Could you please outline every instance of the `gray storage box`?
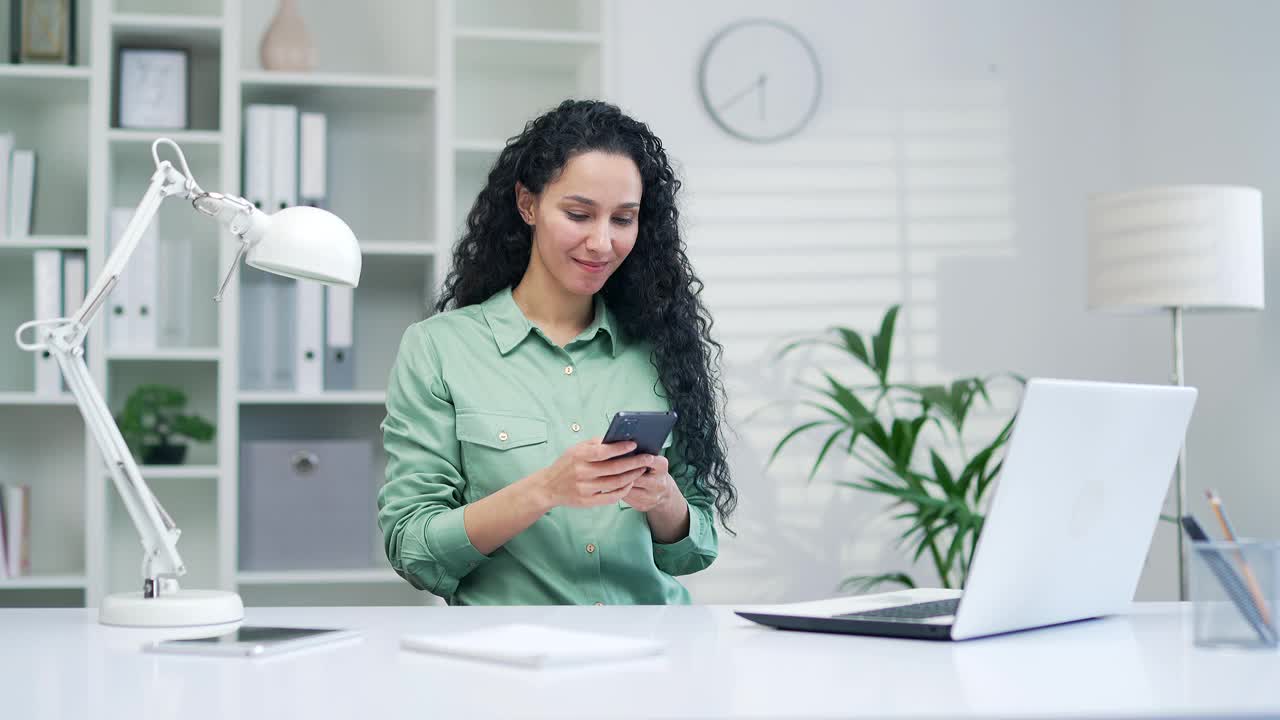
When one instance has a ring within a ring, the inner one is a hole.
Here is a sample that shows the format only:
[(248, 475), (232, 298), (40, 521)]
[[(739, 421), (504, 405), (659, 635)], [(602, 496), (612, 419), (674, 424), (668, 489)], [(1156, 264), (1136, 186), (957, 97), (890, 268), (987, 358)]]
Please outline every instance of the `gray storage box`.
[(370, 440), (290, 440), (243, 442), (242, 465), (239, 498), (239, 567), (244, 570), (342, 569), (371, 567), (374, 555), (376, 499), (372, 474), (372, 449)]

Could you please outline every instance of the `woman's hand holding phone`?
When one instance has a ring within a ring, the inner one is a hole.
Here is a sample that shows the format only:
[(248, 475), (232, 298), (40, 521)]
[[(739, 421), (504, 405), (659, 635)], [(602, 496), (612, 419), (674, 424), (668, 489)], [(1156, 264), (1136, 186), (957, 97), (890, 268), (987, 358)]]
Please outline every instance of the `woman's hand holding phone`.
[(636, 448), (636, 443), (631, 441), (604, 444), (599, 437), (572, 446), (550, 466), (542, 471), (540, 479), (548, 503), (551, 507), (564, 506), (582, 508), (601, 506), (626, 498), (636, 484), (657, 461), (661, 461), (665, 476), (666, 459), (659, 456), (640, 454), (627, 456)]
[(675, 496), (683, 497), (669, 473), (669, 466), (667, 457), (659, 456), (644, 456), (652, 458), (652, 463), (647, 472), (636, 479), (630, 491), (621, 499), (634, 509), (641, 512), (648, 512), (662, 505)]

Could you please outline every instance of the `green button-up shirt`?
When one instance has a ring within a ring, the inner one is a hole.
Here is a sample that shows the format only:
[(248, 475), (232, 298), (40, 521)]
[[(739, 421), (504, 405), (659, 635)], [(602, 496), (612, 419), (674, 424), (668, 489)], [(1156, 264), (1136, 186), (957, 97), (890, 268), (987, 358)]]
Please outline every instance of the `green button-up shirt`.
[(709, 497), (694, 481), (696, 471), (680, 456), (678, 436), (664, 448), (670, 473), (689, 503), (689, 536), (672, 544), (655, 543), (645, 515), (621, 502), (590, 509), (557, 507), (487, 557), (470, 543), (463, 521), (464, 506), (552, 464), (572, 445), (604, 434), (616, 410), (670, 410), (651, 359), (651, 345), (623, 337), (599, 295), (595, 301), (593, 323), (563, 348), (555, 344), (523, 315), (507, 288), (480, 304), (436, 315), (410, 327), (404, 335), (387, 389), (387, 416), (382, 426), (387, 457), (386, 482), (378, 497), (379, 521), (391, 566), (414, 586), (443, 597), (451, 604), (654, 604), (689, 603), (689, 593), (673, 576), (696, 572), (711, 564), (719, 548)]

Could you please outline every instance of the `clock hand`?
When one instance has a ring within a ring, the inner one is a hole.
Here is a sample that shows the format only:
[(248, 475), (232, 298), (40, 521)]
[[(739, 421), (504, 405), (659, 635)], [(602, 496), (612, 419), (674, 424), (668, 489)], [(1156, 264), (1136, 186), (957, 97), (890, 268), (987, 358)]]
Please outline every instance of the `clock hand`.
[(765, 121), (766, 115), (766, 87), (767, 75), (762, 73), (759, 79), (758, 83), (761, 89), (760, 98), (760, 119), (762, 123)]
[(762, 87), (764, 76), (763, 73), (759, 78), (746, 87), (741, 90), (728, 99), (717, 106), (717, 110), (722, 112), (738, 102), (750, 93), (758, 88)]

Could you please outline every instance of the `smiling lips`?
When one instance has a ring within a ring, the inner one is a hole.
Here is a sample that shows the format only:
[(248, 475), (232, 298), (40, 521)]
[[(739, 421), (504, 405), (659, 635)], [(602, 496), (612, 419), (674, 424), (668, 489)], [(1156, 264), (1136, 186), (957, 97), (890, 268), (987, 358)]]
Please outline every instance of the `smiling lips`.
[(605, 262), (593, 263), (572, 258), (577, 264), (589, 273), (600, 273), (608, 267), (609, 263)]

